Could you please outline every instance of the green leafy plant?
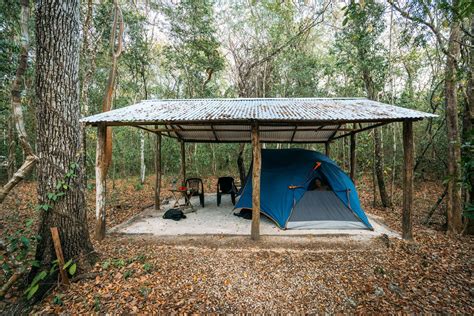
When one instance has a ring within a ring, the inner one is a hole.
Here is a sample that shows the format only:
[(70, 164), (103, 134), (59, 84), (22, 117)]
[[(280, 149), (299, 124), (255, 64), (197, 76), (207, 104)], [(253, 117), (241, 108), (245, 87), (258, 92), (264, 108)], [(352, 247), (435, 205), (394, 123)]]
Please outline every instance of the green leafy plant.
[(53, 299), (53, 304), (58, 305), (63, 305), (62, 296), (63, 295), (55, 295)]
[(134, 271), (133, 269), (131, 270), (126, 270), (124, 274), (124, 278), (127, 279), (133, 275)]
[(145, 263), (143, 266), (143, 270), (147, 273), (151, 273), (151, 272), (153, 269), (153, 265), (152, 265), (149, 263)]
[[(24, 292), (28, 300), (32, 298), (38, 290), (41, 281), (45, 280), (47, 276), (52, 277), (59, 269), (58, 261), (57, 259), (52, 262), (51, 268), (48, 270), (43, 270), (37, 273), (27, 289)], [(63, 269), (67, 271), (71, 277), (76, 274), (77, 268), (77, 264), (71, 259), (63, 265)]]

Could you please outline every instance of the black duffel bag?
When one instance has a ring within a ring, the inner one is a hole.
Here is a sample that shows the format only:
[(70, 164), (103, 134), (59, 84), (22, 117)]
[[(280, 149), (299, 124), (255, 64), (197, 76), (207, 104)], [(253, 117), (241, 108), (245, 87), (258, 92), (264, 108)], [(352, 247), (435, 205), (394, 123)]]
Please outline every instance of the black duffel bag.
[(171, 219), (177, 221), (182, 220), (180, 219), (185, 219), (186, 217), (181, 209), (180, 209), (173, 208), (166, 211), (163, 216), (164, 219)]

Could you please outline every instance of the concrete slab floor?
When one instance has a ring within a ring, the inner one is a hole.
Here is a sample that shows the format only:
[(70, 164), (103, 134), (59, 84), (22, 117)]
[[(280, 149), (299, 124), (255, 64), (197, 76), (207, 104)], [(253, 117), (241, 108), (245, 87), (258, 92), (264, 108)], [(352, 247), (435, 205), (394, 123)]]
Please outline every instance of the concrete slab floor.
[[(108, 233), (129, 234), (149, 234), (159, 236), (202, 235), (250, 235), (251, 221), (235, 216), (233, 206), (230, 199), (230, 195), (223, 195), (221, 205), (217, 207), (215, 194), (207, 194), (205, 197), (205, 208), (200, 207), (198, 197), (193, 197), (191, 201), (196, 212), (186, 213), (187, 218), (179, 221), (170, 220), (161, 218), (166, 210), (171, 208), (171, 204), (164, 204), (161, 211), (155, 211), (153, 207), (146, 209), (141, 213), (128, 221), (110, 229)], [(386, 233), (390, 237), (400, 238), (399, 234), (391, 230), (371, 215), (367, 214), (371, 223), (374, 228), (374, 231), (360, 229), (347, 229), (343, 230), (325, 229), (285, 230), (280, 229), (269, 219), (263, 215), (261, 216), (260, 235), (280, 236), (313, 235), (338, 236), (343, 235), (358, 240), (370, 239)]]

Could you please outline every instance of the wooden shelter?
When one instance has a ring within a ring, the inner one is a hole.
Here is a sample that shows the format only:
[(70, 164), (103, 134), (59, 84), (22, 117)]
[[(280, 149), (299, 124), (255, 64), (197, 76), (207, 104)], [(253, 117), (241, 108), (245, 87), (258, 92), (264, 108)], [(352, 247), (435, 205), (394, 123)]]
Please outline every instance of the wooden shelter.
[(413, 162), (414, 158), (412, 122), (437, 116), (435, 115), (360, 98), (255, 98), (253, 99), (201, 99), (147, 100), (133, 105), (87, 117), (81, 120), (86, 124), (97, 127), (96, 185), (96, 238), (101, 239), (105, 237), (106, 205), (106, 195), (105, 188), (107, 168), (106, 147), (108, 130), (113, 126), (133, 126), (156, 134), (156, 171), (155, 207), (159, 210), (159, 200), (161, 181), (161, 135), (177, 139), (181, 145), (181, 177), (184, 181), (186, 176), (185, 155), (185, 143), (190, 142), (223, 143), (251, 143), (253, 156), (253, 214), (251, 228), (251, 237), (255, 240), (259, 238), (260, 214), (260, 193), (261, 143), (325, 143), (326, 155), (330, 155), (330, 142), (343, 137), (350, 137), (350, 175), (354, 178), (356, 137), (357, 133), (395, 122), (403, 122), (403, 147), (404, 151), (402, 236), (406, 239), (412, 239)]

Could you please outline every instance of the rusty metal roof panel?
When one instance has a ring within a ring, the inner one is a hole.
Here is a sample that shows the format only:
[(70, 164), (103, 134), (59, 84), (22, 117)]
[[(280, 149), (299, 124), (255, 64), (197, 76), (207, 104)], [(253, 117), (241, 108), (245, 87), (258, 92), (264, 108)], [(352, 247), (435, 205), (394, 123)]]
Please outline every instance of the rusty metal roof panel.
[(245, 124), (251, 121), (255, 121), (272, 123), (319, 122), (374, 122), (378, 121), (415, 120), (436, 117), (436, 115), (382, 103), (362, 98), (281, 98), (262, 99), (256, 98), (254, 99), (197, 99), (153, 100), (143, 101), (137, 104), (83, 118), (81, 121), (90, 124), (106, 123), (111, 125), (156, 124), (178, 123), (183, 124), (223, 124), (228, 123)]

